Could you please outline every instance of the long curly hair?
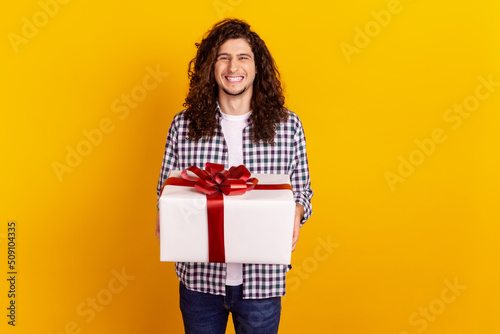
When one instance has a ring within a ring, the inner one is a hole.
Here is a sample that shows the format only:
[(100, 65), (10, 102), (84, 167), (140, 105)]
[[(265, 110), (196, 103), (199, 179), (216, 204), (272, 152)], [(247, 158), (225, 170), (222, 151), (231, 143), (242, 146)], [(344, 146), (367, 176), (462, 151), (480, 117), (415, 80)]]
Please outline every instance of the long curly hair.
[(183, 105), (186, 109), (183, 115), (189, 120), (188, 139), (196, 141), (202, 138), (209, 138), (215, 135), (218, 123), (217, 118), (217, 108), (216, 104), (218, 93), (218, 86), (215, 79), (214, 70), (218, 49), (226, 40), (242, 38), (248, 42), (254, 54), (256, 74), (253, 84), (253, 93), (250, 107), (252, 111), (249, 120), (252, 125), (250, 135), (253, 143), (264, 142), (274, 145), (274, 138), (278, 124), (288, 119), (288, 112), (284, 105), (285, 100), (280, 79), (280, 75), (275, 62), (263, 40), (254, 32), (250, 30), (250, 25), (244, 21), (237, 19), (225, 19), (215, 24), (202, 40), (201, 43), (196, 43), (197, 51), (196, 57), (189, 62), (188, 75), (190, 80), (189, 91)]

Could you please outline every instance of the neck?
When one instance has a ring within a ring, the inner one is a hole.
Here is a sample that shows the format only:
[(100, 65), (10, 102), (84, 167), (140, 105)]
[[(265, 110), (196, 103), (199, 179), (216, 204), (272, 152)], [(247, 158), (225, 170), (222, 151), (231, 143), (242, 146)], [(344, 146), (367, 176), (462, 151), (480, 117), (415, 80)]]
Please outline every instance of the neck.
[(234, 96), (228, 95), (224, 93), (219, 92), (219, 99), (218, 97), (219, 106), (222, 112), (228, 115), (242, 115), (248, 113), (250, 110), (251, 95), (247, 94), (243, 94), (240, 96)]

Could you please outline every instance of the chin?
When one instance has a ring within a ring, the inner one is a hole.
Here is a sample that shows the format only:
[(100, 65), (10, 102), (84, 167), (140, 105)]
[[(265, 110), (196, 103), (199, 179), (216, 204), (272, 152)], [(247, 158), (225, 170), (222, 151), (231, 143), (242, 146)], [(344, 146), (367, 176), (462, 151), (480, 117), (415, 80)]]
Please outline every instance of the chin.
[(224, 93), (227, 95), (234, 96), (238, 96), (244, 93), (247, 89), (245, 88), (241, 89), (243, 90), (237, 91), (230, 91), (226, 89), (223, 89)]

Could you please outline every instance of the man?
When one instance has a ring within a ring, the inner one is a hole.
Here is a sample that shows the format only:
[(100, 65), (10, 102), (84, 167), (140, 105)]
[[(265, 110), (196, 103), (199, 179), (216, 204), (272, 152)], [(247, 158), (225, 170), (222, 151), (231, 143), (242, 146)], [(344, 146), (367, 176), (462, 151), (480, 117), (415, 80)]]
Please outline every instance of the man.
[[(294, 250), (299, 237), (300, 228), (312, 213), (310, 200), (313, 194), (310, 183), (304, 133), (299, 117), (284, 107), (284, 98), (276, 65), (263, 40), (243, 20), (227, 19), (216, 24), (197, 46), (197, 55), (189, 64), (190, 89), (184, 104), (185, 110), (175, 116), (168, 133), (166, 147), (157, 189), (159, 198), (161, 188), (170, 170), (182, 170), (192, 165), (202, 168), (206, 162), (223, 164), (227, 168), (244, 164), (251, 173), (290, 174), (296, 205), (292, 250)], [(203, 333), (212, 334), (225, 333), (229, 312), (232, 313), (236, 333), (277, 333), (279, 324), (281, 308), (281, 298), (285, 293), (285, 274), (292, 267), (284, 265), (205, 263), (176, 263), (176, 272), (180, 280), (180, 305), (186, 333)], [(159, 223), (156, 219), (156, 234), (159, 239)]]

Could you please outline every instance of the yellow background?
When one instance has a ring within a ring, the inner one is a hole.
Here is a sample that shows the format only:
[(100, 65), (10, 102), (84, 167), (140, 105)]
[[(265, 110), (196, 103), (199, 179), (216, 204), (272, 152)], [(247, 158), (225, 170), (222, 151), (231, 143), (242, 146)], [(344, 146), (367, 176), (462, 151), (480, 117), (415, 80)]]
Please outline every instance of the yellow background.
[[(246, 19), (266, 42), (277, 62), (285, 84), (287, 106), (301, 117), (306, 133), (312, 179), (314, 215), (302, 229), (298, 249), (294, 252), (280, 328), (282, 333), (403, 334), (495, 334), (500, 332), (499, 313), (499, 169), (500, 87), (496, 87), (458, 127), (444, 119), (448, 109), (472, 100), (481, 77), (500, 82), (500, 4), (495, 1), (383, 1), (268, 1), (260, 0), (152, 1), (68, 1), (44, 16), (39, 1), (4, 1), (0, 15), (1, 207), (1, 305), (2, 333), (182, 333), (182, 322), (178, 304), (178, 286), (172, 263), (159, 263), (159, 245), (154, 234), (156, 187), (168, 127), (174, 114), (181, 110), (187, 87), (187, 62), (196, 54), (194, 45), (213, 24), (226, 15)], [(17, 222), (17, 316), (15, 328), (7, 325), (7, 222)], [(391, 188), (385, 173), (397, 173), (401, 157), (405, 159), (419, 149), (415, 141), (427, 139), (439, 127), (447, 138), (428, 155), (412, 155), (425, 159)], [(66, 164), (67, 147), (82, 149), (86, 138), (82, 131), (95, 129), (107, 118), (111, 128), (86, 156), (58, 179), (52, 164)], [(127, 114), (115, 113), (110, 105), (124, 94), (138, 93), (148, 67), (170, 73)], [(26, 20), (40, 27), (20, 44), (11, 43), (13, 35), (22, 36)], [(346, 58), (340, 45), (357, 46), (357, 51)], [(372, 13), (391, 13), (382, 26)], [(117, 281), (113, 273), (126, 271), (125, 283)], [(460, 285), (455, 295), (446, 284)], [(369, 41), (358, 35), (369, 28)], [(96, 311), (91, 311), (91, 300), (97, 300)], [(418, 313), (430, 309), (427, 318)]]

